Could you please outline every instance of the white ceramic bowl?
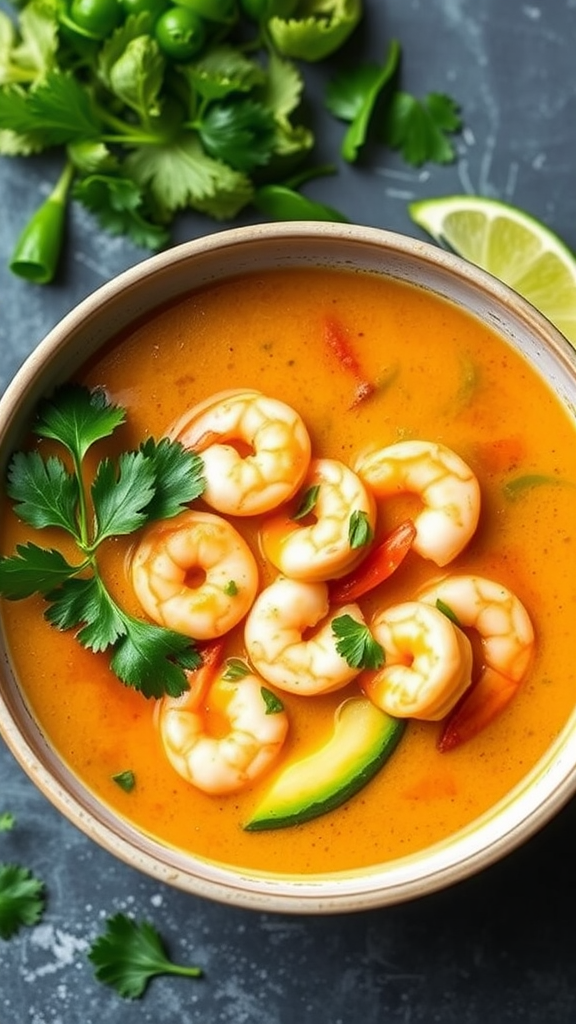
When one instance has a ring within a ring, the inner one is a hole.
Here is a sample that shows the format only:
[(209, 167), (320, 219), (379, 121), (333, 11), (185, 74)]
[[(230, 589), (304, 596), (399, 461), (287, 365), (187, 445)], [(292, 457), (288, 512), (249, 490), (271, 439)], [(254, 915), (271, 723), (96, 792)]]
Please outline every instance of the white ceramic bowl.
[[(290, 223), (227, 230), (172, 249), (140, 264), (99, 289), (76, 308), (46, 337), (26, 362), (0, 401), (0, 469), (4, 477), (6, 465), (39, 398), (74, 372), (109, 339), (145, 313), (200, 286), (241, 272), (271, 267), (328, 265), (383, 273), (422, 286), (461, 305), (519, 349), (550, 384), (569, 409), (576, 409), (576, 354), (560, 334), (537, 311), (492, 277), (438, 248), (410, 238), (364, 227), (306, 223)], [(375, 868), (318, 877), (269, 877), (221, 867), (178, 853), (143, 835), (94, 797), (58, 758), (27, 709), (1, 638), (0, 731), (18, 761), (46, 797), (81, 830), (120, 859), (156, 878), (187, 891), (235, 905), (271, 911), (318, 913), (351, 911), (397, 903), (446, 887), (495, 862), (542, 827), (569, 799), (576, 788), (576, 713), (540, 762), (505, 799), (484, 816), (449, 839), (419, 853)]]

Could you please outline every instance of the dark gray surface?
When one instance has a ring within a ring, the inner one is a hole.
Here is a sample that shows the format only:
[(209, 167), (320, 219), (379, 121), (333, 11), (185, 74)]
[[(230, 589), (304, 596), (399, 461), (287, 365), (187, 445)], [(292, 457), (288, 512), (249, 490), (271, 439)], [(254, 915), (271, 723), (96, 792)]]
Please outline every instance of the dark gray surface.
[[(502, 863), (451, 890), (403, 906), (349, 916), (306, 918), (261, 914), (213, 904), (172, 890), (115, 861), (71, 826), (43, 799), (0, 743), (0, 806), (17, 814), (18, 828), (0, 837), (0, 860), (21, 860), (45, 879), (50, 900), (42, 924), (0, 945), (0, 1024), (95, 1024), (99, 1020), (157, 1024), (198, 1021), (237, 1024), (357, 1024), (486, 1024), (572, 1024), (576, 1019), (576, 883), (576, 807), (573, 803), (544, 831)], [(466, 127), (458, 142), (459, 160), (453, 167), (410, 170), (385, 150), (372, 150), (361, 168), (341, 167), (338, 177), (311, 185), (308, 193), (340, 207), (358, 222), (418, 235), (406, 212), (407, 200), (468, 191), (508, 200), (542, 218), (576, 249), (576, 122), (576, 0), (369, 0), (363, 53), (380, 59), (391, 36), (398, 37), (404, 48), (403, 83), (419, 96), (430, 90), (450, 92), (461, 104)], [(82, 209), (73, 209), (67, 255), (57, 282), (48, 288), (33, 287), (10, 276), (5, 264), (21, 226), (53, 181), (57, 168), (50, 159), (0, 160), (0, 386), (4, 387), (22, 361), (54, 323), (84, 296), (147, 254), (100, 232)], [(164, 936), (175, 959), (204, 966), (205, 980), (156, 979), (141, 1002), (128, 1003), (94, 980), (86, 955), (87, 945), (102, 928), (105, 917), (121, 909), (152, 920)], [(185, 218), (178, 225), (175, 241), (184, 241), (214, 228), (203, 219)], [(340, 128), (334, 124), (320, 141), (322, 159), (334, 159)], [(320, 91), (324, 72), (313, 68), (310, 82)]]

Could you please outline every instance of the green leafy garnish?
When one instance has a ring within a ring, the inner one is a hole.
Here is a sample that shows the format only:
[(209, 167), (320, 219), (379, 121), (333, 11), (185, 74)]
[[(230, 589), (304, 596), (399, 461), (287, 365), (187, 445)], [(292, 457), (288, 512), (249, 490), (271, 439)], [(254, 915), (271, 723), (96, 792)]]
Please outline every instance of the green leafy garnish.
[(236, 596), (238, 593), (238, 587), (235, 581), (231, 579), (227, 583), (224, 587), (224, 591), (227, 596)]
[(355, 66), (352, 70), (342, 73), (329, 84), (326, 97), (326, 105), (334, 116), (350, 124), (342, 142), (341, 151), (343, 158), (349, 162), (353, 162), (357, 159), (359, 151), (366, 141), (368, 130), (378, 98), (386, 86), (391, 82), (399, 65), (401, 50), (397, 41), (393, 40), (390, 44), (386, 60), (382, 66), (374, 64), (362, 64)]
[(70, 385), (60, 388), (50, 401), (41, 402), (33, 433), (65, 447), (72, 469), (53, 453), (44, 458), (37, 450), (15, 453), (8, 466), (7, 491), (15, 504), (15, 513), (32, 528), (59, 527), (75, 541), (79, 560), (71, 561), (55, 548), (44, 548), (31, 542), (16, 547), (15, 555), (0, 557), (0, 594), (11, 601), (41, 593), (47, 603), (46, 620), (60, 630), (75, 629), (78, 642), (95, 653), (111, 651), (110, 667), (120, 680), (148, 697), (177, 696), (188, 688), (185, 672), (198, 667), (201, 658), (190, 638), (155, 624), (135, 618), (119, 606), (106, 587), (98, 567), (97, 550), (104, 540), (115, 536), (128, 535), (152, 521), (176, 516), (203, 492), (202, 459), (166, 438), (145, 440), (138, 451), (124, 452), (114, 461), (106, 457), (97, 464), (88, 495), (83, 462), (92, 445), (110, 436), (125, 420), (125, 411), (109, 402), (103, 392)]
[(384, 651), (380, 644), (374, 639), (366, 625), (357, 621), (347, 613), (332, 619), (332, 630), (336, 638), (336, 648), (338, 652), (346, 661), (350, 667), (376, 669), (380, 668), (385, 662), (385, 656)]
[(320, 488), (319, 485), (313, 485), (305, 491), (303, 495), (296, 511), (292, 516), (292, 520), (298, 520), (304, 518), (311, 513), (312, 513), (316, 505)]
[(30, 870), (14, 864), (0, 864), (0, 938), (8, 939), (23, 925), (29, 926), (37, 923), (42, 915), (45, 906), (44, 885)]
[(568, 481), (550, 474), (530, 473), (516, 477), (506, 482), (503, 487), (504, 494), (509, 500), (514, 500), (523, 493), (536, 487), (543, 486), (575, 486)]
[(135, 773), (131, 770), (126, 770), (112, 775), (112, 780), (123, 790), (128, 793), (132, 792), (136, 784), (136, 780)]
[(234, 681), (242, 678), (249, 674), (250, 674), (250, 668), (244, 660), (239, 658), (228, 658), (226, 661), (226, 666), (222, 678), (227, 681)]
[(392, 96), (387, 110), (383, 133), (384, 141), (394, 149), (400, 150), (406, 162), (417, 167), (428, 161), (440, 164), (451, 163), (455, 158), (456, 154), (453, 144), (448, 135), (461, 129), (461, 121), (457, 104), (449, 97), (443, 94), (431, 93), (422, 101), (404, 91), (397, 91)]
[(452, 623), (462, 629), (462, 627), (457, 615), (450, 606), (441, 599), (437, 597), (435, 604), (436, 608), (449, 619)]
[(266, 714), (276, 714), (281, 713), (284, 709), (284, 705), (278, 696), (266, 687), (262, 686), (260, 691), (266, 707)]
[(362, 510), (356, 510), (351, 513), (349, 524), (349, 538), (350, 548), (355, 549), (367, 545), (372, 541), (374, 534), (366, 512)]
[[(0, 154), (22, 157), (50, 149), (62, 152), (62, 173), (52, 195), (24, 229), (10, 264), (13, 272), (39, 284), (54, 279), (64, 235), (65, 212), (70, 198), (82, 204), (113, 234), (125, 234), (137, 245), (156, 249), (169, 243), (169, 227), (180, 210), (191, 209), (220, 221), (232, 219), (254, 201), (258, 188), (279, 183), (311, 154), (315, 142), (311, 129), (297, 120), (305, 79), (292, 58), (313, 62), (339, 49), (361, 17), (363, 0), (308, 0), (301, 15), (290, 17), (297, 3), (269, 5), (258, 26), (234, 0), (195, 0), (193, 7), (210, 26), (200, 52), (174, 61), (161, 45), (161, 34), (150, 11), (128, 15), (118, 3), (109, 26), (95, 34), (75, 24), (73, 7), (56, 0), (30, 0), (13, 20), (0, 11)], [(278, 197), (258, 193), (257, 209), (273, 206), (270, 216), (284, 218)], [(323, 218), (330, 218), (329, 207), (323, 208)]]
[(134, 999), (142, 996), (150, 980), (157, 975), (168, 974), (199, 978), (203, 975), (201, 968), (194, 966), (188, 967), (175, 964), (168, 957), (160, 936), (154, 927), (148, 922), (138, 922), (119, 912), (107, 920), (105, 933), (94, 940), (87, 955), (94, 966), (97, 979), (115, 989), (122, 998)]
[(16, 818), (14, 816), (11, 812), (2, 812), (0, 815), (0, 831), (10, 831), (14, 827)]

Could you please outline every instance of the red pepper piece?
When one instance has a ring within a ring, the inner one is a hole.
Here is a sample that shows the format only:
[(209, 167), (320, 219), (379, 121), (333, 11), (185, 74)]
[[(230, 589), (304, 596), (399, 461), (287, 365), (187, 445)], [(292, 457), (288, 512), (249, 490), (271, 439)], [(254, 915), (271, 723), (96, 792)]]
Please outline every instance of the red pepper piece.
[(444, 752), (454, 749), (479, 734), (507, 705), (517, 693), (521, 680), (515, 681), (503, 675), (490, 667), (485, 667), (478, 681), (464, 696), (445, 721), (444, 727), (437, 744), (438, 751)]
[(330, 598), (332, 603), (339, 604), (355, 600), (374, 588), (394, 573), (409, 552), (416, 534), (416, 529), (413, 521), (408, 519), (397, 526), (385, 539), (382, 543), (372, 550), (358, 568), (346, 576), (332, 582), (330, 586)]
[(337, 359), (340, 365), (354, 377), (356, 382), (356, 391), (352, 406), (356, 406), (374, 392), (375, 386), (365, 377), (360, 364), (351, 346), (345, 330), (339, 322), (331, 318), (327, 318), (325, 322), (325, 338), (327, 346)]

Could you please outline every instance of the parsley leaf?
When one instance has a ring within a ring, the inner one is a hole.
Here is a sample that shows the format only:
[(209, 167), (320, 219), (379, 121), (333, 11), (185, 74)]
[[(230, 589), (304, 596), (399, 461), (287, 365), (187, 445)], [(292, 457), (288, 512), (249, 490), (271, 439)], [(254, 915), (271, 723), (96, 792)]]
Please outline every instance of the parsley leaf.
[(79, 488), (77, 476), (68, 472), (63, 462), (55, 456), (51, 456), (44, 460), (38, 451), (16, 453), (13, 457), (8, 470), (7, 494), (16, 502), (15, 511), (25, 522), (38, 529), (51, 526), (60, 527), (73, 536), (78, 537), (76, 514), (79, 498)]
[(405, 160), (413, 166), (419, 166), (428, 161), (443, 164), (452, 162), (455, 158), (455, 149), (446, 134), (460, 130), (461, 122), (456, 103), (449, 97), (439, 93), (430, 93), (422, 102), (406, 92), (399, 91), (393, 95), (388, 108), (383, 130), (383, 138), (392, 148), (400, 150)]
[(0, 591), (4, 597), (10, 600), (25, 598), (37, 593), (45, 595), (60, 585), (76, 572), (78, 567), (71, 565), (57, 549), (44, 549), (30, 542), (24, 545), (17, 545), (15, 556), (0, 556)]
[(39, 436), (52, 439), (61, 443), (79, 460), (83, 459), (92, 444), (111, 435), (117, 427), (125, 421), (126, 415), (124, 410), (110, 403), (102, 388), (91, 390), (75, 385), (65, 385), (56, 391), (50, 400), (46, 400), (40, 405), (34, 431)]
[(226, 681), (235, 681), (244, 677), (250, 673), (250, 669), (246, 662), (243, 659), (231, 657), (226, 660), (226, 665), (224, 673), (222, 675), (222, 679)]
[(90, 523), (83, 459), (92, 444), (110, 435), (125, 419), (125, 411), (109, 403), (104, 393), (72, 385), (58, 390), (52, 400), (42, 402), (34, 429), (39, 436), (66, 446), (75, 468), (70, 474), (59, 458), (50, 455), (44, 460), (39, 451), (14, 453), (8, 469), (8, 491), (20, 516), (33, 527), (59, 526), (72, 535), (82, 560), (73, 566), (58, 550), (42, 548), (32, 542), (17, 546), (13, 556), (0, 556), (0, 594), (14, 601), (40, 592), (47, 602), (45, 617), (54, 628), (76, 631), (77, 641), (97, 654), (112, 648), (110, 666), (123, 683), (141, 691), (145, 696), (180, 695), (188, 686), (186, 671), (197, 668), (201, 660), (192, 638), (136, 618), (119, 608), (100, 574), (96, 552), (106, 538), (129, 534), (156, 518), (174, 517), (204, 491), (202, 459), (166, 437), (159, 442), (150, 438), (136, 451), (122, 453), (115, 462), (106, 457), (97, 464), (91, 486), (93, 515)]
[(157, 442), (153, 438), (149, 438), (141, 445), (140, 449), (152, 467), (155, 475), (155, 484), (154, 493), (147, 507), (147, 517), (149, 521), (173, 517), (185, 509), (187, 505), (201, 495), (205, 486), (203, 463), (201, 456), (194, 452), (186, 450), (180, 443), (164, 438)]
[(266, 687), (262, 686), (260, 690), (266, 709), (265, 715), (281, 713), (284, 709), (284, 705), (280, 698), (273, 692)]
[(168, 957), (159, 934), (148, 921), (136, 922), (120, 912), (107, 920), (105, 933), (94, 940), (87, 955), (95, 968), (95, 975), (98, 980), (114, 988), (123, 998), (134, 999), (142, 996), (150, 980), (159, 974), (174, 974), (197, 978), (202, 977), (203, 971), (198, 967), (186, 967), (174, 964)]
[(336, 649), (351, 667), (376, 669), (381, 668), (385, 661), (385, 656), (383, 648), (372, 636), (367, 626), (357, 621), (350, 614), (344, 614), (332, 620), (332, 630), (336, 639)]
[(94, 533), (93, 547), (107, 537), (130, 534), (145, 524), (147, 517), (146, 507), (154, 495), (156, 477), (153, 466), (141, 451), (120, 454), (116, 465), (108, 458), (101, 461), (98, 466), (91, 490), (95, 513), (96, 527)]
[(92, 108), (88, 92), (81, 82), (70, 73), (54, 69), (27, 91), (16, 87), (0, 89), (0, 122), (4, 128), (8, 128), (20, 134), (30, 133), (41, 140), (45, 146), (56, 146), (76, 139), (97, 138), (102, 134), (102, 123)]
[(0, 831), (10, 831), (14, 826), (16, 820), (14, 816), (11, 812), (2, 812), (0, 815)]
[(180, 696), (188, 685), (184, 674), (185, 670), (192, 671), (200, 666), (202, 659), (190, 638), (155, 624), (146, 622), (124, 615), (123, 621), (127, 631), (115, 645), (110, 667), (122, 682), (137, 689), (147, 698), (159, 698), (165, 694), (176, 697)]
[(0, 938), (8, 939), (23, 925), (32, 925), (38, 922), (43, 912), (45, 903), (44, 892), (44, 885), (30, 870), (14, 864), (0, 864)]

